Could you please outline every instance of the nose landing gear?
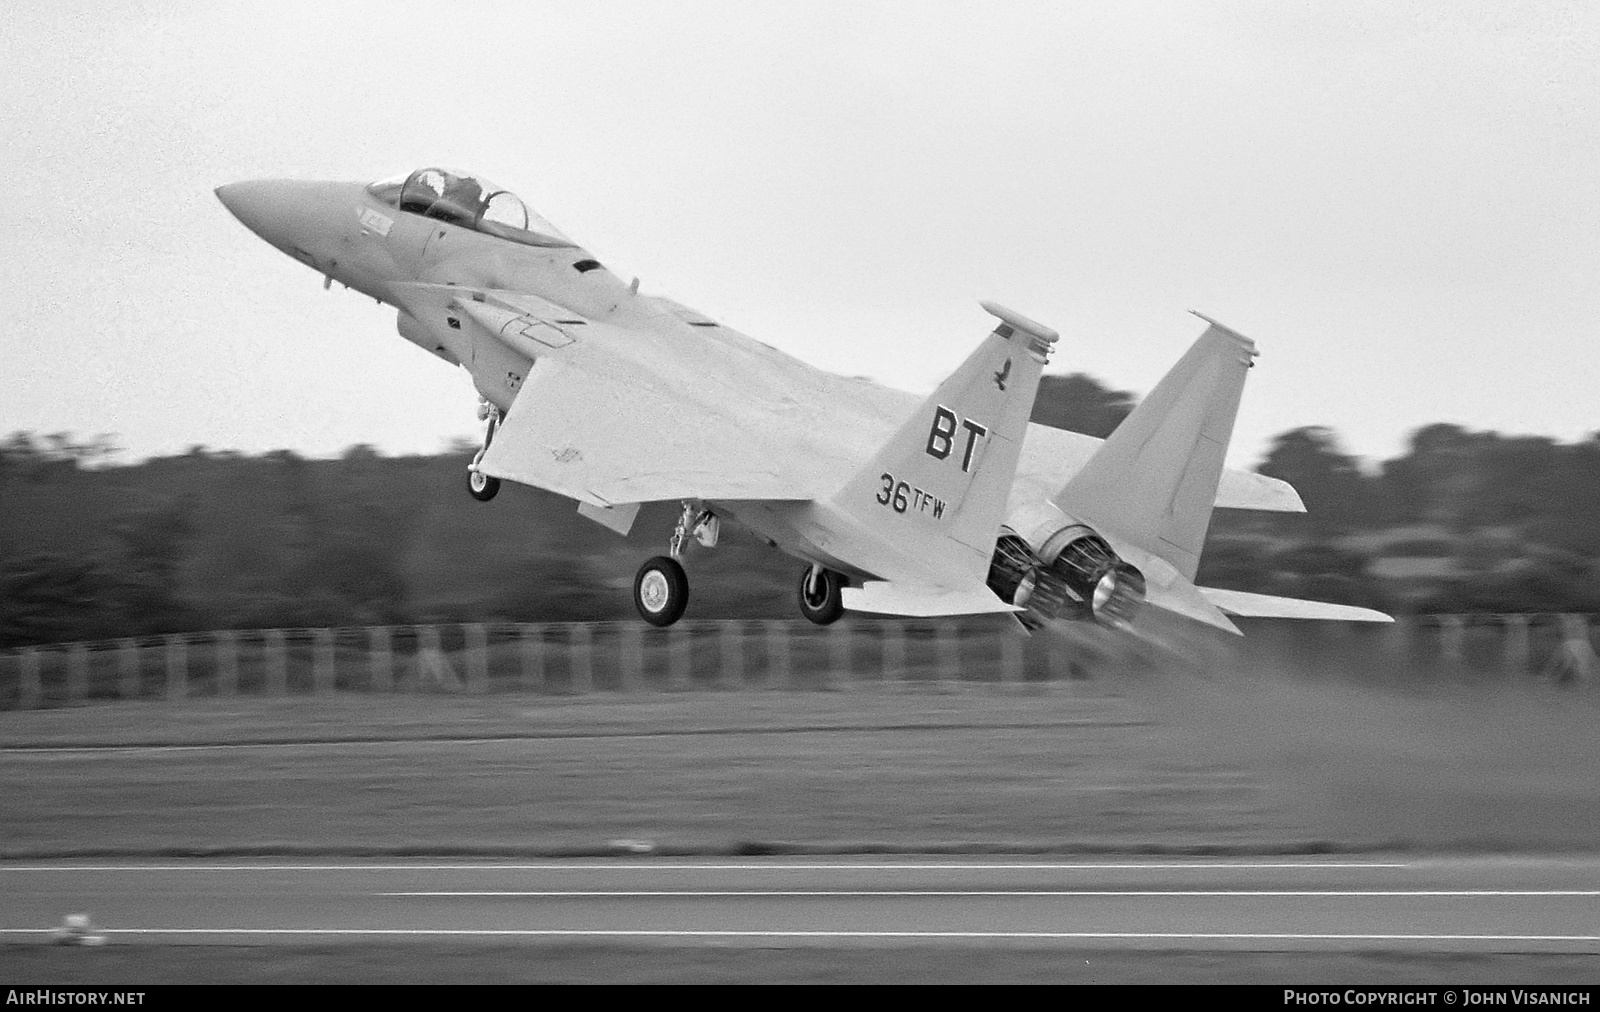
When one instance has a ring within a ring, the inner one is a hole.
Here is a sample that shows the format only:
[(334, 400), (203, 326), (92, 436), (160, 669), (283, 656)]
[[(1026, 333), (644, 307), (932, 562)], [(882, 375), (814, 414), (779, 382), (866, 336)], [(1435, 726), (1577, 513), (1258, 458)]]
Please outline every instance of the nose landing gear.
[(469, 472), (468, 483), (468, 489), (470, 494), (479, 501), (489, 501), (497, 495), (501, 484), (499, 479), (473, 469)]
[(486, 422), (483, 444), (469, 465), (468, 492), (479, 501), (488, 501), (494, 498), (500, 489), (500, 479), (483, 473), (479, 469), (479, 465), (492, 440), (502, 418), (499, 407), (481, 398), (477, 415)]

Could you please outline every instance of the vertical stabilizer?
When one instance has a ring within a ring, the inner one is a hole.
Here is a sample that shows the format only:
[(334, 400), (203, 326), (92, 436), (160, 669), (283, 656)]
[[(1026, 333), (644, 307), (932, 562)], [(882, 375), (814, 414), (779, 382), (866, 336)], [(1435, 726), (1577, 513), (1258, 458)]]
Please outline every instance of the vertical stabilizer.
[(948, 573), (953, 582), (983, 584), (1000, 527), (1043, 366), (1057, 333), (992, 302), (982, 307), (1001, 321), (976, 351), (933, 393), (834, 498), (832, 503), (902, 553), (924, 560), (930, 570)]
[(1253, 341), (1196, 312), (1210, 327), (1052, 500), (1060, 509), (1169, 561), (1185, 577), (1192, 580), (1197, 569), (1246, 376), (1257, 353)]

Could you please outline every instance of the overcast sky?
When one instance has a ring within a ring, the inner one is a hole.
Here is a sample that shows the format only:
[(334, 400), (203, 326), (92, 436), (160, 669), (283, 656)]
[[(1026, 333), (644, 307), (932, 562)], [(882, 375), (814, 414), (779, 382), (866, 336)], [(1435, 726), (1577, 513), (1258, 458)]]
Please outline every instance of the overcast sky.
[(1062, 331), (1051, 371), (1085, 371), (1117, 387), (1146, 392), (1203, 328), (1195, 308), (1254, 338), (1263, 353), (1246, 391), (1230, 461), (1253, 465), (1276, 432), (1326, 424), (1369, 460), (1399, 454), (1411, 429), (1434, 421), (1575, 440), (1600, 426), (1600, 6), (1577, 3), (1013, 3), (614, 3), (238, 4), (11, 3), (0, 34), (0, 430), (112, 432), (133, 457), (207, 446), (330, 454), (353, 442), (422, 453), (477, 430), (470, 381), (394, 334), (394, 311), (336, 287), (251, 236), (212, 196), (221, 182), (272, 176), (371, 180), (432, 163), (472, 169), (511, 189), (618, 272), (819, 366), (926, 392), (966, 355), (991, 325), (976, 301), (995, 299)]

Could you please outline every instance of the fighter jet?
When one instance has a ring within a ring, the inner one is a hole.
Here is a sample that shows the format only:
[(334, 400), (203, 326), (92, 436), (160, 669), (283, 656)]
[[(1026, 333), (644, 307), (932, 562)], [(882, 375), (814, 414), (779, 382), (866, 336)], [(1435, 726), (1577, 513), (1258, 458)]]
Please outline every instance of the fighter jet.
[(1368, 609), (1198, 587), (1193, 583), (1213, 507), (1303, 512), (1299, 495), (1285, 482), (1223, 466), (1246, 374), (1257, 354), (1253, 341), (1211, 319), (1192, 347), (1106, 441), (1029, 423), (1042, 369), (1058, 341), (1057, 332), (991, 301), (980, 304), (997, 321), (969, 357), (927, 398), (819, 370), (675, 301), (639, 292), (507, 190), (471, 173), (431, 167), (373, 184), (265, 179), (231, 183), (215, 190), (222, 203), (260, 238), (324, 276), (396, 308), (399, 335), (472, 375), (485, 428), (482, 447), (467, 470), (469, 492), (490, 501), (506, 479), (576, 499), (581, 514), (625, 536), (643, 503), (668, 501), (683, 507), (664, 554), (644, 560), (633, 583), (634, 606), (647, 622), (666, 627), (683, 616), (690, 588), (681, 560), (692, 541), (714, 548), (723, 521), (738, 524), (804, 563), (797, 580), (798, 610), (813, 623), (830, 624), (846, 611), (920, 617), (1011, 612), (1029, 629), (1053, 620), (1096, 622), (1124, 629), (1149, 604), (1237, 634), (1229, 615), (1387, 621)]

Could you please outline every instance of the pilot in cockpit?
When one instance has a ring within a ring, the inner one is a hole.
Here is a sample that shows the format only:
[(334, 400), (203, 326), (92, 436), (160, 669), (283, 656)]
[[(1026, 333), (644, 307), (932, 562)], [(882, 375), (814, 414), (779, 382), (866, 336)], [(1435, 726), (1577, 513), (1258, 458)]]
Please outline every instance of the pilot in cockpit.
[(445, 179), (445, 189), (441, 196), (437, 198), (428, 212), (428, 216), (458, 224), (469, 228), (474, 227), (483, 207), (483, 191), (478, 181), (469, 176), (446, 174)]
[(414, 213), (526, 245), (552, 247), (570, 247), (575, 244), (551, 224), (529, 210), (518, 197), (488, 181), (465, 173), (436, 168), (424, 168), (406, 175), (373, 183), (367, 188), (375, 198), (403, 212)]

